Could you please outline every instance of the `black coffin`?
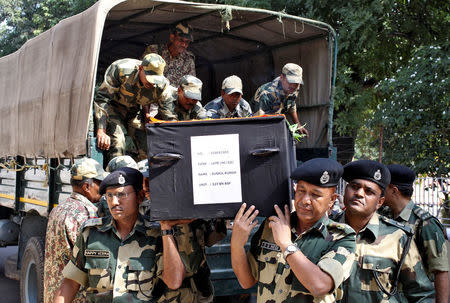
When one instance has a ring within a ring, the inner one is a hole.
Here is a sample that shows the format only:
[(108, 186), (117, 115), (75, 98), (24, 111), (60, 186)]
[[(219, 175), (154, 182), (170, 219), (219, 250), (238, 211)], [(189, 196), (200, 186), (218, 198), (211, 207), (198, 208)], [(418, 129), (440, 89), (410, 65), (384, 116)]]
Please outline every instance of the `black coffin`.
[(232, 119), (210, 120), (147, 124), (146, 129), (147, 133), (151, 204), (151, 220), (194, 218), (233, 218), (243, 201), (255, 205), (260, 212), (260, 216), (269, 216), (274, 213), (273, 205), (289, 205), (292, 198), (292, 191), (289, 176), (296, 163), (293, 139), (283, 115), (277, 116)]

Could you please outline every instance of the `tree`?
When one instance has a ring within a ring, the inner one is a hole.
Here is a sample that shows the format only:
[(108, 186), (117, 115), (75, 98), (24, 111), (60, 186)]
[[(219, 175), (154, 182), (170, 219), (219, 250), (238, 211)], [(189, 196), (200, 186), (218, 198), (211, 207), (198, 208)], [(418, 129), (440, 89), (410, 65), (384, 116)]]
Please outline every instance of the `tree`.
[(376, 126), (382, 125), (384, 129), (384, 161), (399, 163), (412, 166), (416, 173), (424, 173), (437, 176), (450, 175), (450, 59), (448, 55), (450, 50), (450, 44), (446, 42), (445, 46), (423, 46), (415, 49), (410, 60), (396, 72), (394, 76), (381, 81), (377, 89), (380, 93), (382, 100), (378, 107), (379, 108), (366, 124)]
[[(268, 1), (234, 0), (224, 1), (205, 1), (267, 8), (278, 11), (285, 10), (287, 13), (323, 21), (334, 27), (338, 34), (338, 64), (335, 99), (335, 129), (341, 134), (356, 137), (356, 158), (378, 158), (380, 128), (382, 125), (385, 136), (383, 162), (400, 162), (414, 167), (423, 173), (448, 173), (448, 169), (443, 169), (442, 162), (448, 160), (443, 157), (436, 161), (437, 150), (448, 154), (448, 139), (438, 133), (449, 133), (445, 127), (449, 120), (436, 120), (431, 112), (437, 114), (444, 104), (448, 104), (448, 98), (443, 90), (433, 99), (427, 99), (417, 105), (430, 115), (426, 125), (428, 144), (424, 144), (424, 134), (410, 137), (410, 144), (405, 144), (401, 139), (412, 133), (407, 129), (402, 129), (390, 123), (381, 123), (379, 116), (381, 105), (385, 110), (384, 120), (407, 120), (407, 110), (398, 112), (386, 110), (389, 102), (397, 102), (401, 97), (414, 95), (416, 87), (407, 85), (399, 92), (387, 89), (384, 79), (396, 79), (406, 81), (406, 73), (410, 72), (412, 57), (422, 57), (418, 53), (437, 47), (443, 52), (447, 48), (450, 31), (449, 21), (450, 5), (449, 1), (429, 0), (355, 0), (339, 1), (317, 0), (274, 0)], [(426, 70), (433, 69), (432, 60), (425, 60), (419, 65)], [(448, 78), (448, 73), (438, 72), (436, 82)], [(423, 89), (431, 84), (428, 78), (421, 81)], [(431, 154), (429, 146), (434, 144), (438, 145)], [(341, 159), (344, 163), (352, 158)], [(413, 143), (417, 148), (410, 149)], [(445, 60), (440, 56), (442, 65)]]
[(26, 41), (49, 29), (63, 19), (78, 13), (84, 10), (97, 1), (93, 0), (0, 0), (0, 20), (4, 20), (0, 24), (0, 57), (12, 53), (22, 46)]

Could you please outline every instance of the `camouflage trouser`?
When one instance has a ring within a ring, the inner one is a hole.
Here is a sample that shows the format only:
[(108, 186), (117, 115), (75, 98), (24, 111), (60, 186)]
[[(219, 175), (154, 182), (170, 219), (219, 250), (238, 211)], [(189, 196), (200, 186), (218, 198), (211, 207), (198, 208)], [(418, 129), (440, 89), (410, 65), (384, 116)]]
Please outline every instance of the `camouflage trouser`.
[(130, 126), (129, 131), (130, 136), (134, 138), (134, 142), (137, 149), (137, 157), (136, 161), (139, 161), (147, 159), (147, 137), (146, 132), (144, 128), (140, 129), (139, 129), (131, 127)]
[(126, 108), (123, 108), (110, 106), (107, 111), (108, 116), (107, 120), (106, 133), (110, 136), (111, 142), (109, 150), (105, 154), (106, 161), (103, 163), (108, 163), (111, 159), (117, 156), (128, 155), (135, 159), (137, 155), (137, 149), (134, 142), (134, 138), (131, 137), (128, 131), (130, 122), (137, 115), (131, 111), (129, 113)]

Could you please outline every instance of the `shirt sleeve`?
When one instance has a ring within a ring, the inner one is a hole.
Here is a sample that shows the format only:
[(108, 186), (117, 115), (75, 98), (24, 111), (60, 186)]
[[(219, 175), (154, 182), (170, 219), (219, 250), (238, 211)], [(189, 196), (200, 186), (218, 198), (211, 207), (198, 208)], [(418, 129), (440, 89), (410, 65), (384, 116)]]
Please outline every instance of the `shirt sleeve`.
[(427, 270), (429, 274), (430, 274), (436, 271), (449, 271), (448, 255), (445, 236), (440, 224), (437, 219), (433, 217), (433, 218), (424, 221), (421, 229), (420, 236), (420, 240), (424, 247), (424, 251), (426, 258)]
[(85, 238), (90, 230), (84, 230), (84, 232), (79, 235), (76, 242), (72, 252), (71, 260), (68, 262), (63, 271), (63, 276), (74, 281), (83, 286), (87, 286), (88, 282), (88, 274), (85, 268), (85, 263), (86, 261), (84, 255), (85, 248), (86, 248)]
[(115, 95), (119, 92), (120, 86), (119, 71), (117, 65), (113, 63), (108, 68), (105, 74), (104, 81), (98, 89), (95, 96), (94, 103), (94, 108), (95, 116), (98, 128), (106, 129), (107, 109), (111, 101), (115, 99)]
[(252, 100), (252, 109), (255, 115), (259, 115), (270, 114), (272, 111), (273, 104), (274, 102), (274, 98), (271, 93), (271, 92), (260, 87), (256, 92)]
[(356, 242), (355, 241), (355, 232), (344, 235), (345, 237), (335, 241), (331, 248), (332, 249), (322, 256), (317, 265), (321, 270), (330, 275), (333, 280), (334, 284), (334, 288), (332, 291), (336, 290), (350, 275), (353, 263), (354, 263), (355, 257)]

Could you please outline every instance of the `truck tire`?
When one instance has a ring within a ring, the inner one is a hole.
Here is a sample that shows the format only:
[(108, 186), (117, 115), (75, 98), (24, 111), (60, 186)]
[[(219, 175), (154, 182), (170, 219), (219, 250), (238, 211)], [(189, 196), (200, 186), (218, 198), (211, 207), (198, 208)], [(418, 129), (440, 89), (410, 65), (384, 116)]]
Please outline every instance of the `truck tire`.
[(45, 247), (44, 240), (38, 237), (31, 237), (28, 241), (24, 252), (20, 274), (20, 295), (22, 303), (43, 303), (43, 285), (44, 263), (44, 251)]

